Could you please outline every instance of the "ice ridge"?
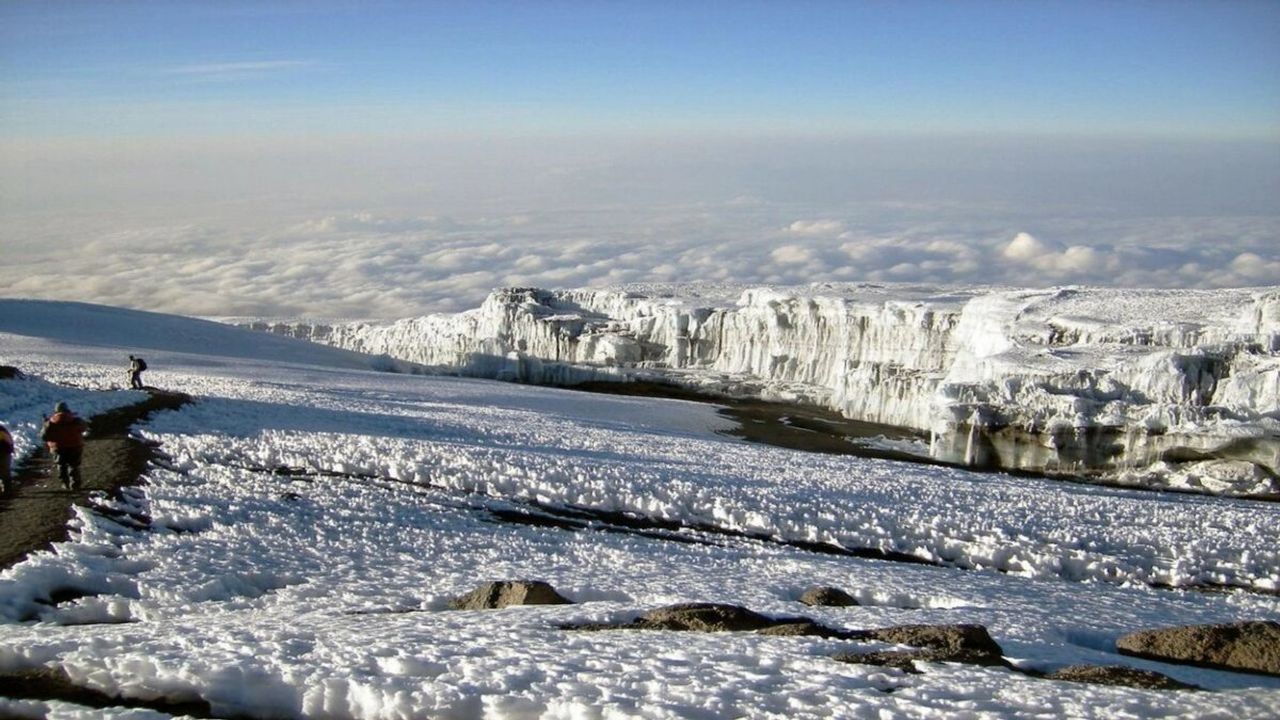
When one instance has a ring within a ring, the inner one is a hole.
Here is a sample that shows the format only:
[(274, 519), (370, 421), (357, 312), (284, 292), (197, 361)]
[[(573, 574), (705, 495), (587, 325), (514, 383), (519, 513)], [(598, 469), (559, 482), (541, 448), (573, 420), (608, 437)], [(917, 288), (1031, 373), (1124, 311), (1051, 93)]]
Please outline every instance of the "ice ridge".
[(801, 287), (740, 288), (735, 301), (721, 286), (716, 294), (691, 285), (559, 290), (508, 288), (493, 291), (479, 308), (456, 314), (423, 316), (385, 323), (253, 323), (253, 327), (431, 367), (441, 372), (530, 383), (567, 385), (604, 380), (660, 379), (713, 393), (809, 403), (830, 408), (850, 418), (913, 429), (928, 436), (934, 459), (978, 466), (1091, 476), (1116, 482), (1222, 494), (1275, 494), (1280, 485), (1280, 287), (1229, 290), (1009, 289), (824, 284)]

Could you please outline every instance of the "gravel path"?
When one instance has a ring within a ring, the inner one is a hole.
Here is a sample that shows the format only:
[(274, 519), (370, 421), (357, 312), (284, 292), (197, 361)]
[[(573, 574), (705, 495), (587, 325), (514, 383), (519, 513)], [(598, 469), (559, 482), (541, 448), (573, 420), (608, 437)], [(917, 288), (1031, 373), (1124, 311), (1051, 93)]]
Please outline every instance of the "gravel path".
[(0, 569), (12, 566), (32, 552), (50, 547), (52, 543), (66, 539), (68, 535), (67, 521), (72, 518), (72, 504), (87, 505), (90, 492), (97, 491), (115, 494), (123, 487), (139, 484), (147, 463), (154, 457), (155, 447), (131, 436), (129, 430), (131, 426), (146, 419), (152, 412), (176, 409), (191, 401), (190, 397), (180, 393), (148, 389), (151, 396), (148, 400), (91, 418), (82, 465), (83, 484), (78, 490), (65, 490), (56, 478), (56, 470), (47, 451), (42, 450), (31, 456), (15, 462), (13, 487), (0, 498)]

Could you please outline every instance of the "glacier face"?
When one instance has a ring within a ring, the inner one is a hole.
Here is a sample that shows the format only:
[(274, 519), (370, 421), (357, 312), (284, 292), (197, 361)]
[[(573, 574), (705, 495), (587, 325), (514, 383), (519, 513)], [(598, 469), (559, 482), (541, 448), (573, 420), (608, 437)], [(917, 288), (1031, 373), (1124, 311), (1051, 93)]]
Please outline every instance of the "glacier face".
[(560, 386), (599, 380), (658, 379), (714, 393), (816, 404), (859, 420), (909, 428), (928, 435), (934, 459), (970, 465), (1098, 477), (1113, 482), (1230, 494), (1267, 494), (1280, 489), (1280, 288), (1205, 291), (1074, 288), (1031, 290), (863, 285), (772, 288), (689, 286), (634, 286), (608, 290), (509, 288), (495, 291), (476, 309), (454, 315), (425, 316), (383, 324), (254, 323), (253, 327), (433, 367), (442, 372)]

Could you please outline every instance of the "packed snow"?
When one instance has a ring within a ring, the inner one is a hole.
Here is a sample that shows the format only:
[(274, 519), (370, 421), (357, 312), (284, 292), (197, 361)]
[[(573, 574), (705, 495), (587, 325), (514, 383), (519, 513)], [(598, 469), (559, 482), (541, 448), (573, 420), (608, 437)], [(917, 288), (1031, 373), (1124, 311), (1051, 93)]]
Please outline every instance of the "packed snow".
[(929, 437), (931, 458), (961, 464), (1097, 477), (1108, 482), (1215, 494), (1275, 495), (1280, 488), (1280, 287), (1227, 290), (1130, 290), (1075, 287), (1037, 290), (858, 284), (754, 289), (729, 284), (556, 291), (522, 288), (498, 290), (474, 311), (406, 319), (394, 323), (250, 322), (253, 327), (364, 352), (379, 353), (462, 375), (558, 385), (597, 380), (659, 379), (726, 395), (748, 394), (828, 407), (852, 419), (913, 429)]
[[(196, 403), (154, 417), (138, 432), (160, 443), (166, 460), (150, 469), (143, 485), (76, 511), (71, 538), (0, 573), (0, 673), (35, 667), (59, 668), (80, 684), (126, 698), (206, 701), (221, 716), (347, 718), (1271, 717), (1280, 715), (1280, 679), (1170, 665), (1116, 655), (1114, 639), (1140, 628), (1280, 617), (1280, 505), (1239, 499), (1106, 488), (941, 467), (788, 450), (744, 442), (725, 434), (731, 424), (710, 405), (671, 400), (617, 397), (482, 380), (379, 372), (387, 361), (223, 326), (215, 344), (182, 340), (210, 330), (207, 323), (71, 304), (0, 301), (0, 363), (22, 368), (28, 379), (0, 381), (0, 410), (24, 452), (34, 447), (37, 418), (61, 398), (87, 414), (136, 401), (142, 394), (123, 389), (126, 353), (145, 351), (148, 384), (190, 393)], [(774, 616), (804, 615), (842, 629), (957, 622), (985, 624), (1017, 668), (1047, 670), (1083, 662), (1153, 669), (1212, 692), (1153, 691), (1041, 680), (1006, 669), (935, 663), (916, 673), (833, 661), (831, 655), (883, 645), (820, 638), (656, 631), (573, 632), (557, 628), (566, 623), (625, 621), (660, 605), (698, 601), (735, 603)], [(576, 604), (479, 611), (448, 610), (449, 601), (488, 580), (544, 579)], [(0, 715), (81, 718), (89, 711), (59, 700), (0, 700)], [(845, 588), (861, 606), (813, 609), (796, 601), (813, 584)], [(815, 550), (878, 550), (916, 557), (920, 565)], [(151, 516), (150, 530), (112, 520), (103, 508)], [(122, 708), (92, 712), (105, 717), (166, 717)], [(608, 521), (621, 512), (648, 531)], [(53, 605), (50, 597), (70, 591), (79, 598)], [(571, 527), (540, 521), (586, 517)]]

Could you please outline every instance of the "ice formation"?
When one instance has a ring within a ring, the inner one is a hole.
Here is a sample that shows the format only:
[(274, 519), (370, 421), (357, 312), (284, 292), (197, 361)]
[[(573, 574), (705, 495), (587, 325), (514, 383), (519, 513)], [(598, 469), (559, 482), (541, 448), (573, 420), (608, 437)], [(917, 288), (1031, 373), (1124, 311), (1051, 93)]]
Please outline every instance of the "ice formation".
[(1280, 489), (1280, 288), (1200, 291), (1075, 288), (1027, 290), (824, 284), (798, 288), (653, 286), (598, 290), (500, 289), (475, 310), (382, 323), (254, 323), (254, 327), (367, 353), (380, 354), (461, 375), (565, 386), (589, 380), (660, 379), (715, 393), (797, 401), (831, 408), (852, 419), (909, 428), (929, 437), (932, 458), (968, 465), (1092, 476), (1118, 482), (1229, 494), (1269, 494)]

